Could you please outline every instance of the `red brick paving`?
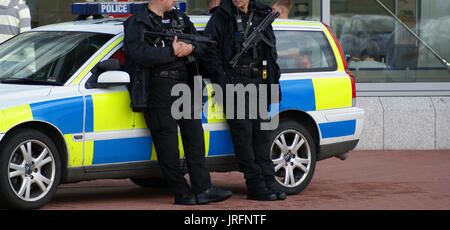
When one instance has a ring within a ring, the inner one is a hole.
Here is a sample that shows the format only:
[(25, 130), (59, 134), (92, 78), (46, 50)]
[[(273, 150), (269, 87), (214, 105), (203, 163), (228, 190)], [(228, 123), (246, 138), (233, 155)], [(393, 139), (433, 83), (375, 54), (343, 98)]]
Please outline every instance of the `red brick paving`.
[(315, 174), (309, 186), (301, 194), (289, 196), (285, 201), (262, 202), (246, 200), (246, 191), (242, 174), (238, 172), (224, 173), (211, 173), (214, 186), (230, 189), (234, 195), (227, 201), (205, 205), (187, 206), (179, 206), (173, 205), (173, 198), (165, 189), (157, 188), (142, 188), (125, 179), (119, 180), (98, 180), (61, 185), (52, 201), (41, 209), (52, 210), (180, 210), (249, 210), (387, 210), (450, 210), (450, 149), (441, 151), (353, 151), (345, 161), (334, 158), (318, 162), (316, 168)]

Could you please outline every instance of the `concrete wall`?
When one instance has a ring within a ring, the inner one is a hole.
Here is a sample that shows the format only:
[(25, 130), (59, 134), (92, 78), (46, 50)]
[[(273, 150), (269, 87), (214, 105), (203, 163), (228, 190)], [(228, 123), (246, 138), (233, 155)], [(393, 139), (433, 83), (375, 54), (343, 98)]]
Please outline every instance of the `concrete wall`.
[(429, 150), (442, 149), (450, 149), (450, 97), (358, 97), (356, 101), (356, 106), (365, 109), (364, 126), (360, 141), (356, 149), (359, 150), (383, 150), (406, 149), (425, 149)]

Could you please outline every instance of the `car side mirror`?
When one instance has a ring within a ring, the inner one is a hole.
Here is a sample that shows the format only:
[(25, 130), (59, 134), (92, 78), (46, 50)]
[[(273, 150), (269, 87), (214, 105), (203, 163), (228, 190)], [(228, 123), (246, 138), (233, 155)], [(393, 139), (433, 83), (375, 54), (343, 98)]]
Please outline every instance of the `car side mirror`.
[(91, 70), (92, 74), (96, 76), (103, 72), (113, 70), (120, 70), (121, 68), (120, 61), (116, 59), (107, 59), (109, 60), (104, 60), (95, 65)]
[[(109, 59), (100, 62), (94, 66), (91, 71), (93, 75), (86, 84), (86, 89), (97, 88), (105, 88), (120, 85), (127, 85), (130, 81), (130, 77), (126, 72), (120, 71), (121, 67), (119, 59)], [(113, 72), (103, 76), (103, 80), (99, 80), (100, 76), (108, 72)], [(120, 72), (127, 74), (128, 80), (122, 74), (117, 73)], [(122, 77), (118, 76), (122, 75)]]
[(123, 71), (107, 71), (102, 73), (98, 76), (97, 81), (96, 83), (91, 83), (90, 86), (94, 88), (104, 88), (117, 86), (128, 85), (130, 82), (130, 77), (128, 73)]

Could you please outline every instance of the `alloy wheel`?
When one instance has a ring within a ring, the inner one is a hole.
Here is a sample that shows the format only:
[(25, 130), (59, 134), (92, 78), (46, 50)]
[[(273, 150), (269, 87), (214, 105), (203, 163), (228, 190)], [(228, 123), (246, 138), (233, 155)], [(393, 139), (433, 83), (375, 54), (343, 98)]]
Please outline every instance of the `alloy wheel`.
[(55, 180), (56, 167), (54, 158), (51, 149), (41, 141), (35, 140), (27, 140), (18, 145), (12, 153), (8, 163), (9, 170), (8, 171), (8, 176), (10, 185), (16, 196), (25, 201), (30, 202), (37, 201), (46, 195), (50, 190)]
[(300, 131), (293, 129), (287, 129), (280, 133), (275, 139), (271, 148), (271, 157), (274, 164), (276, 179), (276, 181), (285, 187), (291, 188), (297, 186), (303, 182), (309, 173), (311, 166), (311, 150), (308, 141)]

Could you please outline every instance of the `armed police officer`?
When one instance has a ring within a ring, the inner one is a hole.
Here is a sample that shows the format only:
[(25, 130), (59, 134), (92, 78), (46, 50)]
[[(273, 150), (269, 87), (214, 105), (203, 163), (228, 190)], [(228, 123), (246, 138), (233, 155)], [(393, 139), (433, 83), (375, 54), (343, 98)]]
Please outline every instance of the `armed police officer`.
[[(191, 85), (196, 64), (192, 65), (192, 57), (202, 55), (205, 45), (195, 42), (191, 44), (179, 40), (177, 36), (168, 38), (163, 36), (147, 36), (146, 32), (156, 32), (177, 34), (197, 34), (193, 24), (186, 15), (173, 7), (176, 0), (149, 0), (148, 7), (143, 7), (142, 11), (131, 17), (124, 23), (125, 37), (124, 43), (125, 59), (125, 68), (132, 77), (131, 96), (134, 111), (144, 111), (145, 119), (150, 130), (160, 166), (170, 189), (175, 194), (175, 204), (189, 205), (194, 204), (202, 204), (224, 200), (232, 196), (231, 191), (219, 189), (212, 186), (209, 172), (205, 167), (205, 149), (204, 136), (201, 119), (194, 119), (193, 114), (190, 119), (182, 118), (177, 120), (172, 117), (171, 110), (172, 104), (178, 98), (171, 95), (171, 88), (180, 83)], [(195, 198), (190, 195), (190, 190), (180, 166), (178, 140), (178, 130), (177, 125), (179, 126), (192, 188)]]
[[(271, 8), (262, 4), (247, 0), (222, 0), (219, 6), (211, 17), (206, 27), (204, 35), (210, 36), (218, 44), (211, 46), (205, 61), (207, 62), (206, 69), (214, 82), (219, 84), (225, 90), (227, 85), (234, 85), (241, 84), (245, 86), (253, 85), (257, 87), (279, 83), (280, 71), (276, 62), (277, 56), (274, 33), (271, 24), (278, 14), (271, 13)], [(225, 107), (227, 121), (229, 125), (235, 152), (239, 166), (245, 177), (248, 193), (247, 198), (253, 200), (263, 200), (267, 201), (286, 198), (286, 193), (279, 191), (275, 185), (274, 168), (270, 155), (270, 131), (261, 129), (262, 118), (251, 116), (249, 107), (250, 97), (256, 96), (258, 101), (265, 98), (249, 93), (245, 98), (245, 119), (239, 119), (235, 114), (241, 112), (230, 108), (228, 102)], [(244, 44), (251, 44), (255, 42), (245, 42), (252, 38), (260, 38), (256, 46), (244, 50)], [(231, 93), (227, 90), (225, 94), (227, 99), (235, 96), (236, 92)], [(261, 33), (256, 36), (252, 32), (261, 29)], [(235, 112), (230, 118), (228, 113), (231, 109)], [(234, 103), (234, 108), (242, 100), (236, 99), (240, 101)], [(265, 25), (264, 29), (258, 25)], [(266, 19), (272, 16), (271, 20)]]

